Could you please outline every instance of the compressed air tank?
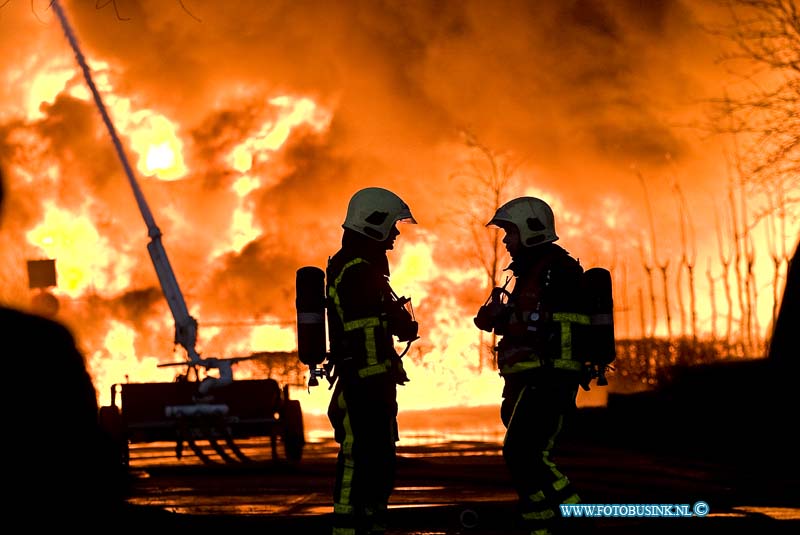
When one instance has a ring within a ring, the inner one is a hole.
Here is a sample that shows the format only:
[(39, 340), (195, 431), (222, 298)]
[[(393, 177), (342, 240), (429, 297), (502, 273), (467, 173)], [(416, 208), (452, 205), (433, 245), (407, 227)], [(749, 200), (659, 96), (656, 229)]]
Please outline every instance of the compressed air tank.
[(324, 362), (326, 358), (325, 292), (324, 280), (325, 274), (322, 269), (312, 266), (306, 266), (297, 270), (296, 283), (296, 299), (297, 321), (298, 355), (300, 361), (306, 365), (313, 367)]
[(590, 318), (590, 326), (588, 330), (588, 347), (592, 361), (599, 364), (610, 364), (615, 360), (616, 352), (613, 312), (612, 281), (610, 272), (603, 268), (596, 267), (586, 270), (583, 276), (583, 287), (588, 300), (587, 305), (587, 312)]

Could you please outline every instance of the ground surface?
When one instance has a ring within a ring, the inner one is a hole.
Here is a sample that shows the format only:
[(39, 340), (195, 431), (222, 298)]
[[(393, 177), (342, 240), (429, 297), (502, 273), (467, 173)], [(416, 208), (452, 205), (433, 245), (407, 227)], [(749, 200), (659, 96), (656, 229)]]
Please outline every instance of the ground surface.
[[(566, 435), (555, 461), (577, 486), (585, 504), (694, 504), (700, 500), (709, 503), (710, 513), (703, 518), (599, 518), (589, 522), (568, 519), (565, 524), (575, 532), (628, 534), (651, 533), (800, 533), (800, 477), (793, 459), (747, 457), (737, 450), (721, 451), (677, 448), (655, 438), (624, 439), (610, 436), (604, 419), (589, 411), (581, 415), (582, 431)], [(133, 448), (131, 514), (128, 526), (137, 529), (243, 530), (274, 534), (301, 534), (328, 533), (336, 445), (322, 433), (305, 447), (302, 461), (295, 465), (271, 458), (269, 446), (258, 440), (243, 445), (243, 451), (253, 459), (252, 463), (205, 465), (189, 454), (178, 462), (170, 444), (137, 445)], [(523, 532), (516, 525), (515, 498), (501, 455), (500, 439), (490, 434), (478, 440), (446, 440), (441, 436), (422, 436), (400, 443), (397, 485), (390, 504), (390, 534), (486, 535)]]

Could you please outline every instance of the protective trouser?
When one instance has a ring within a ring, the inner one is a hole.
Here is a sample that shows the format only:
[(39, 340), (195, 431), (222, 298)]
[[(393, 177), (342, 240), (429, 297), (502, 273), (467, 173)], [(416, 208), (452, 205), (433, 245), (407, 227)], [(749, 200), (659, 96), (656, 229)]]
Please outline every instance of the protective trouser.
[(519, 504), (523, 522), (532, 534), (549, 534), (561, 521), (559, 504), (579, 503), (580, 499), (567, 477), (559, 471), (550, 457), (551, 451), (561, 430), (565, 415), (573, 410), (577, 388), (551, 385), (534, 386), (529, 384), (505, 392), (501, 410), (501, 417), (507, 429), (503, 447), (503, 454), (519, 497)]
[(367, 381), (361, 381), (345, 386), (339, 381), (334, 391), (328, 412), (329, 418), (334, 430), (334, 436), (340, 447), (337, 462), (334, 492), (334, 510), (333, 535), (383, 534), (386, 530), (386, 517), (388, 501), (394, 486), (396, 459), (397, 421), (396, 385), (386, 375)]

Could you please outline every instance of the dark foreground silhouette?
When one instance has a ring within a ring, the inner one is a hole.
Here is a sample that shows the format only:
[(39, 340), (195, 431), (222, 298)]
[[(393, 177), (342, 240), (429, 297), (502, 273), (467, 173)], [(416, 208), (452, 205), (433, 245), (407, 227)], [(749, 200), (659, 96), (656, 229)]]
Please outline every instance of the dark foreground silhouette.
[[(0, 401), (4, 410), (2, 458), (5, 463), (2, 480), (4, 488), (3, 510), (18, 516), (27, 530), (59, 523), (86, 526), (120, 514), (123, 510), (127, 476), (115, 461), (108, 437), (99, 426), (96, 392), (82, 355), (70, 331), (58, 322), (18, 310), (0, 306), (0, 338), (4, 380)], [(0, 209), (3, 202), (3, 177), (0, 172)]]

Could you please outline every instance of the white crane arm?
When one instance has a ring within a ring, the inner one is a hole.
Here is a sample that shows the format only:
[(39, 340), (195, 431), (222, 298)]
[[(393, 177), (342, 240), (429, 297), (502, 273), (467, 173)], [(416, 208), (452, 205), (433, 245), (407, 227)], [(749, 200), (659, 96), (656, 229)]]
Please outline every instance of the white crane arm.
[(54, 0), (51, 5), (60, 22), (66, 36), (73, 50), (86, 82), (109, 133), (132, 190), (138, 206), (148, 229), (150, 240), (147, 247), (160, 283), (162, 291), (167, 301), (175, 323), (175, 342), (185, 348), (191, 364), (202, 364), (195, 347), (197, 335), (197, 322), (189, 313), (161, 240), (161, 232), (156, 223), (132, 170), (114, 126), (92, 77), (91, 72), (80, 48), (74, 33), (58, 1)]

